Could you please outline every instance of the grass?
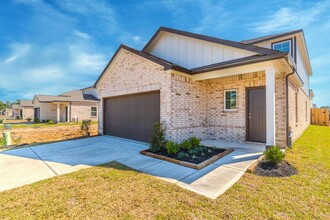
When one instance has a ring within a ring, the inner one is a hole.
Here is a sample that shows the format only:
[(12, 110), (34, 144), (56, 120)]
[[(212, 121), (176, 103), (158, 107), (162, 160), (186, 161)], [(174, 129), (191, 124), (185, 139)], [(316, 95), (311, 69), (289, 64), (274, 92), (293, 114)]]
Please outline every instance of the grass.
[(330, 209), (329, 205), (330, 191), (330, 127), (324, 127), (310, 126), (298, 141), (296, 141), (292, 150), (288, 150), (286, 160), (298, 169), (299, 174), (290, 177), (280, 178), (263, 177), (247, 173), (230, 189), (216, 200), (212, 200), (181, 188), (177, 186), (136, 171), (117, 163), (111, 163), (42, 181), (29, 185), (0, 193), (0, 219), (36, 218), (41, 219), (47, 218), (83, 219), (87, 218), (96, 219), (114, 218), (131, 219), (151, 219), (155, 218), (166, 219), (330, 219)]

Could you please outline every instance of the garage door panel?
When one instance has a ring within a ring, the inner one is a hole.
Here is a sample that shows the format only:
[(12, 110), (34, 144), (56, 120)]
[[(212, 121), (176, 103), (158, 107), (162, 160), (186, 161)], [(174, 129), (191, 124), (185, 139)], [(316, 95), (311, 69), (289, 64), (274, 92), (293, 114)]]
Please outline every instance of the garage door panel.
[(131, 139), (147, 142), (150, 142), (151, 136), (153, 129), (154, 124), (160, 121), (160, 96), (159, 92), (143, 93), (125, 96), (116, 97), (104, 99), (105, 107), (104, 112), (105, 116), (104, 119), (104, 134), (111, 135)]

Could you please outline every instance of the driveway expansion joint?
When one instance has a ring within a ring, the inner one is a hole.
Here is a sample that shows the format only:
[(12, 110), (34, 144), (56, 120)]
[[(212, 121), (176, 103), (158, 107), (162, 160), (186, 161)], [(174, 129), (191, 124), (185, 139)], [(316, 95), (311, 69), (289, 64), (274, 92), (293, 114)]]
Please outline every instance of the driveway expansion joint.
[(28, 147), (39, 159), (41, 161), (56, 175), (57, 176), (61, 175), (55, 171), (52, 167), (39, 156), (31, 147)]

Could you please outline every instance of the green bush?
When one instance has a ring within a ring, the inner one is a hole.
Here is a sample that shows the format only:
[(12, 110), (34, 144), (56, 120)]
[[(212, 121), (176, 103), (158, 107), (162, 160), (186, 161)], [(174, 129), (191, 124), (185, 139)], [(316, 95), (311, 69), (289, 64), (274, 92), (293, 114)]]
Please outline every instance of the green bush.
[(0, 123), (1, 125), (4, 121), (4, 119), (0, 119)]
[(172, 141), (168, 141), (165, 147), (166, 147), (168, 155), (169, 154), (178, 154), (178, 153), (180, 150), (180, 145)]
[(178, 153), (178, 159), (188, 158), (189, 156), (189, 154), (183, 151), (182, 151)]
[(27, 118), (27, 120), (29, 123), (32, 119), (31, 118)]
[(49, 124), (53, 124), (55, 123), (51, 120), (48, 120), (47, 123)]
[(149, 150), (153, 152), (157, 152), (162, 150), (166, 150), (165, 146), (166, 144), (166, 140), (165, 135), (166, 127), (161, 123), (156, 123), (154, 126), (154, 128), (150, 144)]
[(180, 144), (182, 149), (186, 150), (190, 150), (192, 147), (192, 145), (190, 141), (189, 140), (185, 140)]
[(199, 147), (200, 145), (200, 141), (202, 141), (198, 138), (194, 136), (192, 137), (190, 137), (189, 140), (192, 146), (192, 148)]
[(264, 151), (265, 160), (269, 162), (274, 164), (278, 164), (278, 163), (282, 162), (285, 156), (285, 153), (280, 150), (280, 147), (276, 146), (272, 146), (272, 147), (267, 148), (265, 152)]
[(34, 123), (40, 123), (40, 120), (38, 118), (34, 118)]

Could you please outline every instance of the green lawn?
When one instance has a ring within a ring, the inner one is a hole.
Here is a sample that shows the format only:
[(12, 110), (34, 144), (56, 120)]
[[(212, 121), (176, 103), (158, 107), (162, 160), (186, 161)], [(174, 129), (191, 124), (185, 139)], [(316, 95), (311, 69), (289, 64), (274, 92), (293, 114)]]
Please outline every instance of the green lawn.
[(311, 126), (295, 144), (293, 149), (287, 151), (287, 160), (298, 169), (299, 175), (283, 178), (274, 178), (262, 177), (247, 173), (230, 189), (216, 200), (212, 200), (183, 189), (177, 186), (139, 172), (135, 171), (116, 163), (111, 163), (42, 181), (26, 186), (0, 193), (0, 219), (7, 218), (35, 218), (39, 219), (52, 218), (98, 219), (115, 218), (132, 218), (148, 219), (152, 218), (169, 219), (267, 219), (330, 219), (330, 208), (329, 204), (330, 192), (330, 127), (323, 127)]

